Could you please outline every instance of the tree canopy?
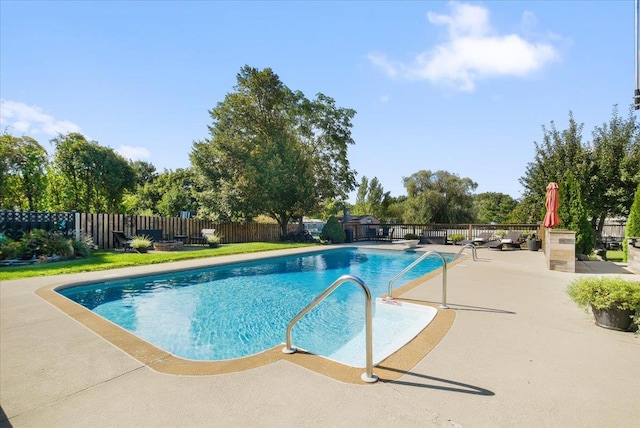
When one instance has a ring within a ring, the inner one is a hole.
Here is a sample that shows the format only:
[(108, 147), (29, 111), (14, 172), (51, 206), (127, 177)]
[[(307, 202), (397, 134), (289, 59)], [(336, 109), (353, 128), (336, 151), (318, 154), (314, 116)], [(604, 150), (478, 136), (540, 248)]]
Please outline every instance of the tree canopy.
[(294, 92), (284, 85), (271, 69), (260, 70), (245, 65), (238, 75), (234, 92), (230, 93), (209, 112), (214, 122), (209, 126), (210, 138), (194, 143), (190, 158), (203, 189), (197, 194), (204, 213), (226, 220), (248, 219), (260, 214), (269, 215), (277, 220), (284, 236), (290, 219), (299, 218), (311, 211), (320, 209), (322, 203), (334, 199), (346, 199), (347, 195), (355, 186), (355, 172), (350, 168), (347, 153), (348, 145), (355, 143), (350, 135), (355, 110), (336, 107), (334, 99), (319, 93), (315, 100), (309, 100), (299, 91)]
[(17, 137), (4, 133), (0, 138), (0, 208), (8, 208), (12, 209), (16, 207), (25, 208), (32, 211), (43, 209), (47, 184), (47, 175), (48, 155), (45, 149), (34, 139), (27, 136)]
[(356, 202), (352, 208), (351, 212), (355, 215), (372, 215), (380, 219), (384, 219), (389, 217), (388, 213), (388, 209), (390, 198), (390, 192), (385, 192), (377, 177), (375, 177), (369, 181), (367, 177), (363, 176), (360, 184), (358, 187)]
[(54, 173), (58, 175), (56, 200), (52, 202), (53, 208), (68, 211), (74, 210), (88, 212), (120, 212), (123, 196), (126, 190), (133, 190), (135, 183), (135, 174), (133, 169), (125, 159), (110, 148), (101, 146), (96, 142), (87, 140), (81, 133), (71, 133), (66, 135), (60, 135), (51, 141), (55, 144), (54, 167)]
[(405, 213), (402, 219), (408, 223), (445, 223), (449, 224), (469, 222), (473, 221), (473, 199), (472, 192), (477, 188), (477, 184), (469, 178), (462, 178), (455, 174), (445, 171), (432, 172), (427, 170), (422, 170), (404, 179), (404, 184), (408, 194), (405, 204)]
[(583, 144), (582, 137), (583, 124), (576, 122), (571, 111), (569, 115), (569, 125), (566, 130), (558, 131), (553, 121), (548, 128), (543, 126), (543, 143), (535, 143), (535, 159), (527, 165), (526, 174), (519, 180), (524, 188), (523, 202), (528, 210), (535, 210), (533, 217), (540, 221), (544, 215), (544, 207), (543, 203), (547, 184), (551, 182), (565, 183), (569, 173), (573, 175), (580, 188), (587, 214), (593, 228), (600, 234), (606, 217), (626, 216), (629, 212), (635, 189), (640, 180), (640, 134), (631, 108), (626, 118), (621, 118), (615, 105), (610, 121), (594, 128), (592, 142)]

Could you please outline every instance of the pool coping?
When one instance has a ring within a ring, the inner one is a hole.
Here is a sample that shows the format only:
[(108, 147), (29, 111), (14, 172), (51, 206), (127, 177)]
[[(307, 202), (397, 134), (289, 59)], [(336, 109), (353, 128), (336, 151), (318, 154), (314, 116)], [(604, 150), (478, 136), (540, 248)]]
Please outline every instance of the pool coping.
[[(361, 378), (363, 368), (353, 367), (313, 354), (300, 350), (292, 354), (286, 354), (281, 351), (282, 344), (255, 355), (230, 360), (214, 361), (198, 361), (178, 357), (152, 344), (75, 302), (59, 294), (56, 290), (100, 282), (94, 279), (85, 281), (66, 281), (45, 286), (36, 290), (35, 294), (113, 345), (151, 369), (160, 373), (175, 375), (190, 375), (194, 376), (227, 374), (256, 368), (282, 360), (288, 361), (309, 370), (346, 383), (364, 384)], [(396, 300), (420, 305), (431, 306), (438, 309), (435, 317), (421, 332), (401, 348), (374, 366), (374, 373), (382, 381), (395, 381), (408, 372), (420, 361), (429, 354), (445, 336), (453, 324), (456, 315), (454, 310), (440, 309), (436, 303), (402, 298), (402, 295), (442, 273), (441, 267), (394, 290)], [(177, 268), (168, 267), (165, 271), (151, 273), (154, 275), (195, 269), (193, 268)], [(447, 264), (448, 269), (469, 258), (467, 253)], [(109, 277), (110, 280), (131, 278), (149, 274), (145, 273)], [(252, 261), (272, 258), (276, 255), (264, 253), (263, 257), (251, 257)], [(238, 261), (214, 263), (216, 267)], [(405, 250), (386, 245), (384, 249)]]

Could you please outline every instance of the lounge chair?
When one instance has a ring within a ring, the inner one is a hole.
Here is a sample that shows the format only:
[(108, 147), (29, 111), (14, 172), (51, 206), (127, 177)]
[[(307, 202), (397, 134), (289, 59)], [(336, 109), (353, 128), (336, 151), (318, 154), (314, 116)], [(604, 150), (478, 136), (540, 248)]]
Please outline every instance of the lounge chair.
[(112, 231), (113, 235), (114, 241), (116, 247), (121, 247), (126, 252), (128, 249), (132, 249), (131, 244), (131, 240), (127, 238), (123, 231)]
[(486, 247), (492, 249), (497, 249), (501, 250), (506, 247), (511, 248), (520, 249), (520, 247), (522, 236), (522, 231), (515, 231), (511, 230), (513, 231), (508, 231), (506, 235), (502, 239), (488, 242), (482, 245), (482, 247)]
[(394, 228), (389, 229), (388, 227), (383, 227), (381, 233), (378, 238), (381, 240), (386, 241), (390, 241), (391, 243), (393, 236)]
[(460, 241), (457, 243), (460, 245), (472, 244), (477, 246), (482, 245), (491, 241), (493, 236), (493, 231), (484, 231), (486, 232), (481, 232), (478, 236), (472, 239), (468, 239)]

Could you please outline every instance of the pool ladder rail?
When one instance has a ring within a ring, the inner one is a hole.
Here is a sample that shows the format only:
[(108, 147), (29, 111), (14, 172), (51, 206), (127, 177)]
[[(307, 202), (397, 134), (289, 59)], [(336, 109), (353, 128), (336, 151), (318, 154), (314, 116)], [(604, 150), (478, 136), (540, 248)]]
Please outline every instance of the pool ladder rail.
[(445, 309), (449, 309), (446, 303), (447, 279), (447, 262), (445, 257), (439, 252), (430, 250), (426, 252), (408, 266), (395, 276), (389, 281), (387, 297), (383, 300), (387, 303), (390, 303), (394, 301), (392, 293), (393, 285), (395, 281), (396, 281), (405, 274), (412, 269), (422, 261), (428, 257), (432, 255), (436, 255), (440, 257), (442, 261), (443, 265), (442, 286), (442, 302), (439, 308)]
[(333, 283), (321, 294), (310, 303), (288, 323), (286, 334), (286, 345), (282, 350), (283, 353), (291, 354), (296, 352), (296, 348), (292, 346), (291, 336), (293, 327), (299, 320), (343, 283), (351, 281), (357, 284), (361, 288), (365, 295), (366, 337), (366, 372), (361, 375), (361, 379), (365, 382), (370, 383), (376, 382), (379, 378), (373, 372), (372, 319), (372, 301), (370, 289), (360, 278), (350, 275), (343, 275)]
[(472, 251), (473, 262), (478, 260), (477, 255), (477, 251), (476, 246), (470, 243), (466, 243), (468, 244), (464, 244), (457, 254), (456, 257), (458, 259), (463, 252), (465, 248), (470, 248)]

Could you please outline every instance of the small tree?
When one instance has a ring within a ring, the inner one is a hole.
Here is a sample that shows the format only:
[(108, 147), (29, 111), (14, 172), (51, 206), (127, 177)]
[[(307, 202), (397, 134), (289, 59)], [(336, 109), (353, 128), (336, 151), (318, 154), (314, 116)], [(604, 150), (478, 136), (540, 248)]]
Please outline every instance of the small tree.
[(320, 239), (325, 240), (329, 240), (335, 243), (344, 243), (346, 239), (346, 235), (340, 223), (336, 217), (332, 215), (328, 220), (323, 229), (320, 236)]
[(586, 210), (584, 207), (580, 187), (573, 174), (569, 171), (560, 189), (560, 201), (559, 216), (561, 220), (561, 225), (565, 228), (576, 232), (576, 252), (582, 254), (590, 254), (594, 246), (594, 233), (590, 223), (587, 218)]
[[(639, 184), (635, 193), (634, 200), (630, 210), (629, 216), (626, 224), (625, 231), (625, 238), (636, 237), (640, 237), (640, 184)], [(623, 243), (624, 261), (627, 261), (628, 251), (628, 239), (625, 239), (625, 242)]]

